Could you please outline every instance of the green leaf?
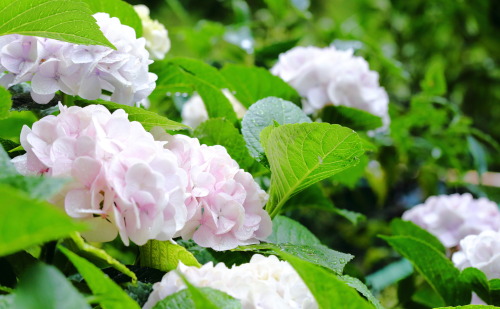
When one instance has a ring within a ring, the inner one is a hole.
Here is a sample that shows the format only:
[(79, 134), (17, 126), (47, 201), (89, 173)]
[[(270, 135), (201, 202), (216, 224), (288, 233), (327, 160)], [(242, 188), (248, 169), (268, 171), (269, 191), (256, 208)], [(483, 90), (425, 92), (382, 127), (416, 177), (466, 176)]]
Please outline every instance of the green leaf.
[(445, 78), (444, 71), (443, 62), (439, 60), (434, 61), (430, 62), (429, 68), (428, 68), (424, 78), (420, 84), (422, 91), (426, 94), (434, 96), (441, 96), (445, 94), (447, 90), (446, 80)]
[(296, 90), (280, 78), (272, 74), (268, 70), (257, 67), (249, 67), (241, 65), (227, 64), (222, 68), (221, 73), (230, 85), (232, 90), (236, 91), (235, 97), (247, 108), (259, 100), (269, 97), (277, 97), (285, 100), (297, 102), (299, 101), (299, 96)]
[(237, 300), (223, 292), (219, 291), (215, 289), (207, 288), (200, 288), (196, 287), (187, 281), (187, 279), (183, 277), (183, 279), (192, 298), (196, 308), (203, 309), (217, 309), (221, 308), (234, 309), (242, 308), (239, 300)]
[(34, 199), (45, 199), (52, 196), (61, 190), (63, 186), (67, 183), (68, 179), (37, 176), (24, 176), (19, 174), (11, 162), (8, 154), (0, 147), (0, 169), (2, 172), (0, 175), (0, 184), (7, 185), (16, 189), (18, 189), (24, 192)]
[(196, 91), (201, 97), (205, 105), (210, 118), (215, 118), (222, 117), (234, 123), (237, 119), (236, 114), (231, 104), (222, 92), (222, 89), (228, 89), (228, 84), (224, 78), (217, 69), (199, 60), (184, 58), (176, 58), (166, 61), (160, 61), (153, 63), (149, 69), (158, 75), (155, 92), (164, 94), (166, 92), (189, 92)]
[(444, 307), (434, 308), (437, 309), (449, 309), (453, 308), (458, 309), (497, 309), (499, 308), (494, 306), (476, 305), (470, 305), (466, 306), (450, 307)]
[[(194, 297), (191, 290), (185, 289), (182, 290), (170, 295), (156, 304), (152, 309), (187, 309), (198, 308), (202, 309), (206, 308), (235, 309), (241, 308), (241, 304), (240, 301), (218, 290), (206, 287), (199, 288), (195, 288), (199, 291)], [(199, 302), (204, 300), (202, 299), (210, 299), (210, 306), (204, 306), (208, 303), (202, 303), (200, 307), (196, 304), (194, 298)]]
[(352, 129), (358, 131), (365, 131), (377, 129), (383, 125), (381, 118), (363, 110), (342, 106), (326, 106), (322, 111), (321, 117), (322, 121), (334, 124), (338, 124)]
[(12, 100), (11, 95), (9, 91), (3, 87), (0, 86), (0, 119), (4, 119), (9, 117), (10, 113), (10, 109), (12, 106)]
[(137, 38), (142, 37), (142, 24), (141, 20), (138, 15), (134, 10), (133, 6), (121, 0), (108, 0), (104, 1), (100, 0), (83, 0), (86, 2), (93, 14), (100, 12), (108, 13), (112, 17), (118, 17), (122, 25), (127, 25), (131, 27), (135, 30)]
[(4, 256), (29, 247), (49, 241), (65, 237), (73, 232), (84, 230), (85, 225), (74, 221), (62, 211), (44, 201), (36, 200), (30, 198), (23, 193), (17, 190), (4, 185), (0, 185), (0, 221), (0, 256)]
[(285, 125), (272, 129), (264, 145), (265, 151), (270, 164), (271, 178), (270, 197), (266, 207), (272, 217), (278, 214), (282, 206), (290, 197), (311, 185), (359, 163), (359, 158), (364, 152), (359, 136), (352, 130), (341, 126), (322, 123), (302, 123)]
[(85, 259), (68, 250), (68, 249), (58, 245), (59, 250), (65, 254), (82, 276), (103, 309), (140, 308), (138, 304), (131, 299), (120, 287), (97, 267)]
[(380, 309), (384, 309), (380, 302), (371, 292), (365, 284), (358, 279), (347, 275), (343, 275), (343, 276), (338, 277), (343, 281), (349, 286), (356, 289), (356, 290), (364, 296), (372, 303), (375, 308)]
[(28, 269), (21, 277), (14, 294), (13, 305), (11, 308), (33, 309), (46, 308), (83, 309), (90, 308), (85, 299), (66, 279), (55, 267), (39, 263)]
[(424, 242), (433, 247), (441, 253), (446, 254), (446, 249), (442, 243), (436, 237), (420, 227), (410, 221), (406, 221), (397, 218), (392, 220), (391, 224), (391, 228), (393, 235), (404, 236), (410, 236), (418, 239)]
[(385, 236), (380, 236), (385, 240), (397, 251), (411, 262), (417, 271), (425, 278), (428, 283), (440, 296), (446, 305), (461, 305), (470, 303), (471, 297), (470, 291), (465, 283), (459, 279), (460, 272), (446, 256), (446, 255), (424, 241), (410, 236), (401, 235), (389, 237)]
[(289, 254), (284, 254), (280, 256), (288, 261), (294, 268), (306, 284), (318, 303), (320, 308), (353, 309), (373, 309), (373, 306), (360, 296), (355, 290), (348, 286), (332, 273), (322, 268), (299, 259)]
[(471, 135), (467, 135), (467, 141), (470, 152), (474, 161), (474, 165), (480, 176), (488, 170), (487, 154), (484, 147), (481, 144), (478, 140)]
[(488, 303), (491, 303), (490, 288), (488, 280), (486, 276), (483, 272), (476, 268), (468, 267), (463, 270), (460, 274), (460, 279), (464, 282), (470, 285), (471, 289), (482, 299)]
[(249, 108), (242, 121), (242, 133), (245, 140), (251, 156), (258, 160), (259, 162), (265, 159), (264, 149), (261, 144), (260, 139), (260, 135), (263, 129), (274, 124), (275, 121), (281, 125), (297, 123), (312, 122), (302, 111), (297, 105), (279, 98), (271, 97), (258, 101)]
[(288, 243), (296, 245), (308, 245), (321, 244), (320, 240), (311, 232), (304, 226), (298, 222), (292, 219), (282, 216), (278, 216), (273, 219), (273, 229), (272, 234), (268, 237), (267, 241), (275, 244), (279, 244)]
[(199, 139), (201, 143), (211, 146), (214, 145), (221, 145), (225, 147), (229, 154), (239, 165), (243, 170), (248, 170), (255, 161), (250, 155), (247, 148), (243, 137), (230, 121), (219, 118), (213, 118), (215, 119), (210, 119), (200, 124), (193, 133), (193, 136)]
[(100, 261), (103, 261), (108, 264), (112, 267), (126, 275), (130, 277), (133, 283), (137, 282), (137, 278), (136, 274), (129, 269), (127, 267), (111, 256), (104, 250), (97, 248), (86, 243), (82, 237), (77, 233), (71, 233), (69, 241), (68, 239), (68, 244), (72, 250), (79, 254), (89, 259), (96, 259)]
[(344, 267), (354, 256), (348, 254), (333, 250), (321, 244), (305, 245), (298, 245), (286, 243), (277, 244), (267, 243), (260, 243), (262, 244), (243, 246), (232, 250), (235, 251), (248, 251), (260, 253), (275, 254), (282, 257), (286, 254), (292, 255), (300, 259), (329, 269), (338, 274), (342, 274)]
[(140, 258), (141, 266), (155, 268), (164, 271), (170, 271), (176, 269), (179, 262), (180, 261), (187, 266), (191, 266), (202, 267), (193, 255), (183, 247), (168, 241), (149, 240), (146, 244), (140, 247)]
[(80, 0), (18, 0), (14, 1), (6, 0), (0, 0), (0, 14), (2, 17), (2, 22), (0, 25), (0, 35), (15, 34), (44, 37), (84, 45), (100, 45), (115, 48), (106, 38), (101, 31), (92, 15), (91, 11), (84, 1)]
[(128, 106), (112, 102), (100, 100), (95, 101), (79, 100), (75, 100), (74, 104), (83, 107), (94, 104), (99, 104), (104, 106), (112, 112), (119, 109), (123, 109), (128, 115), (128, 119), (131, 121), (138, 121), (143, 125), (144, 129), (148, 131), (157, 126), (167, 130), (178, 130), (189, 129), (190, 127), (180, 123), (171, 120), (165, 117), (161, 116), (154, 112), (149, 111), (138, 107)]

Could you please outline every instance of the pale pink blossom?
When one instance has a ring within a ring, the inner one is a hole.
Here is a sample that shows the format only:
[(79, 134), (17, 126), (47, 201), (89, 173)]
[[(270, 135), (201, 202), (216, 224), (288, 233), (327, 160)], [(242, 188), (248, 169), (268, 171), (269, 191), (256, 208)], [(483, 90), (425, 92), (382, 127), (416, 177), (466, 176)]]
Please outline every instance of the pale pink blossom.
[(388, 105), (389, 101), (387, 93), (379, 84), (379, 76), (377, 72), (370, 70), (368, 64), (363, 58), (354, 56), (352, 50), (338, 50), (333, 46), (322, 48), (311, 46), (307, 47), (296, 47), (280, 55), (277, 63), (270, 71), (280, 77), (296, 89), (303, 98), (303, 109), (305, 113), (313, 113), (328, 105), (343, 106), (360, 109), (382, 118), (385, 127), (389, 124)]
[(170, 150), (177, 156), (179, 165), (185, 170), (188, 176), (187, 198), (185, 202), (188, 214), (188, 221), (182, 230), (176, 234), (184, 239), (192, 239), (201, 246), (208, 247), (221, 251), (235, 248), (240, 245), (256, 244), (261, 240), (265, 240), (272, 231), (272, 224), (269, 215), (263, 208), (267, 200), (268, 196), (258, 185), (250, 174), (239, 168), (238, 164), (229, 155), (224, 147), (200, 145), (199, 140), (182, 135), (169, 135), (160, 129), (155, 129), (153, 133), (157, 140), (167, 141), (166, 148)]
[(500, 229), (500, 213), (497, 204), (485, 198), (474, 199), (470, 194), (467, 193), (462, 195), (458, 194), (434, 196), (428, 198), (424, 204), (417, 205), (403, 214), (403, 219), (409, 221), (413, 222), (434, 235), (447, 247), (450, 248), (458, 245), (465, 236), (478, 234), (484, 231)]
[[(228, 268), (222, 263), (214, 265), (211, 261), (200, 268), (185, 265), (180, 262), (177, 268), (178, 272), (185, 276), (190, 283), (199, 287), (210, 287), (224, 292), (241, 301), (242, 308), (247, 309), (313, 309), (318, 308), (318, 304), (309, 290), (298, 274), (288, 262), (279, 260), (276, 256), (265, 257), (256, 253), (248, 263)], [(166, 274), (161, 281), (153, 285), (153, 290), (143, 308), (148, 309), (153, 308), (156, 303), (170, 295), (186, 288), (184, 281), (177, 273), (172, 271)]]
[(102, 105), (92, 105), (82, 108), (74, 106), (69, 108), (60, 105), (60, 114), (47, 116), (34, 123), (32, 129), (24, 125), (21, 135), (21, 143), (27, 153), (12, 160), (18, 170), (24, 174), (43, 174), (50, 177), (63, 177), (73, 179), (59, 194), (50, 200), (61, 207), (72, 217), (90, 222), (99, 231), (93, 230), (83, 236), (92, 241), (108, 241), (114, 239), (118, 232), (126, 245), (130, 240), (141, 246), (149, 239), (170, 240), (184, 225), (187, 218), (187, 211), (184, 205), (187, 177), (185, 171), (178, 166), (176, 157), (172, 152), (163, 148), (164, 143), (155, 141), (150, 133), (146, 132), (140, 123), (128, 120), (128, 116), (122, 109), (111, 113)]

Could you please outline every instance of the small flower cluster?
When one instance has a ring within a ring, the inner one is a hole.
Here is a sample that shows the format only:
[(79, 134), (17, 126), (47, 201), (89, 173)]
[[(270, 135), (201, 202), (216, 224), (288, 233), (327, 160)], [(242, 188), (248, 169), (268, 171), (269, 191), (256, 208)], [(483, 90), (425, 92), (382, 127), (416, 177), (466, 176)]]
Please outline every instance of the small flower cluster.
[(156, 75), (148, 72), (148, 67), (151, 62), (148, 52), (145, 48), (145, 38), (137, 38), (133, 28), (121, 24), (118, 18), (111, 18), (107, 13), (96, 13), (94, 17), (105, 37), (115, 46), (116, 50), (102, 46), (90, 46), (78, 45), (51, 39), (17, 35), (8, 35), (0, 37), (0, 72), (8, 71), (0, 79), (0, 84), (7, 87), (23, 82), (31, 82), (31, 95), (34, 101), (41, 104), (48, 103), (59, 90), (70, 95), (78, 95), (83, 98), (93, 100), (100, 98), (113, 101), (122, 104), (131, 105), (144, 99), (152, 92), (155, 87)]
[(164, 26), (156, 20), (152, 20), (150, 17), (150, 11), (148, 7), (144, 5), (140, 4), (133, 7), (140, 18), (142, 23), (143, 32), (143, 36), (146, 40), (146, 48), (150, 54), (150, 58), (154, 60), (162, 60), (165, 56), (165, 55), (169, 50), (171, 45), (168, 36), (168, 32)]
[[(203, 287), (209, 287), (220, 290), (241, 301), (242, 308), (247, 309), (257, 308), (270, 309), (280, 308), (313, 309), (318, 308), (318, 304), (305, 284), (290, 264), (273, 256), (266, 257), (256, 254), (251, 259), (249, 263), (228, 268), (222, 263), (214, 265), (210, 262), (200, 268), (188, 267), (179, 262), (177, 271), (183, 274), (189, 282), (196, 286)], [(156, 303), (170, 295), (186, 288), (185, 283), (176, 272), (168, 272), (161, 281), (153, 285), (153, 291), (143, 309), (153, 308)]]
[(388, 110), (388, 96), (384, 88), (380, 87), (378, 72), (370, 71), (368, 64), (363, 58), (354, 56), (352, 50), (338, 50), (332, 46), (324, 48), (310, 47), (296, 47), (280, 55), (277, 64), (271, 69), (272, 73), (280, 77), (298, 91), (300, 95), (304, 97), (303, 104), (304, 112), (309, 114), (317, 111), (328, 105), (343, 106), (364, 110), (383, 119), (384, 125), (388, 125), (389, 121)]
[(447, 247), (450, 248), (457, 246), (462, 239), (469, 235), (475, 235), (488, 230), (493, 230), (495, 231), (500, 229), (500, 212), (497, 205), (485, 198), (475, 199), (467, 193), (462, 195), (458, 194), (435, 196), (429, 197), (424, 204), (417, 205), (403, 214), (403, 219), (409, 221), (413, 222), (434, 235)]
[(222, 146), (199, 145), (198, 140), (181, 135), (169, 135), (159, 128), (154, 133), (164, 141), (157, 140), (137, 122), (128, 120), (127, 114), (121, 109), (111, 113), (104, 106), (92, 105), (82, 108), (74, 106), (68, 108), (60, 105), (60, 114), (56, 116), (50, 115), (33, 124), (32, 130), (24, 126), (21, 135), (21, 143), (27, 153), (12, 160), (16, 167), (22, 174), (43, 174), (54, 177), (69, 177), (73, 179), (52, 202), (64, 208), (68, 215), (90, 222), (95, 228), (83, 236), (92, 241), (108, 241), (114, 239), (118, 232), (126, 245), (131, 240), (140, 246), (150, 239), (168, 240), (178, 236), (194, 239), (199, 245), (220, 250), (232, 249), (240, 245), (257, 243), (271, 233), (271, 219), (263, 207), (267, 199), (267, 194), (259, 188), (250, 174), (242, 171)]
[[(195, 93), (183, 106), (181, 115), (183, 120), (183, 123), (193, 128), (195, 128), (205, 121), (209, 119), (207, 110), (203, 101), (199, 94)], [(231, 104), (238, 118), (242, 118), (246, 112), (246, 109), (228, 89), (222, 89), (222, 92)]]
[(186, 201), (188, 220), (185, 227), (177, 234), (185, 239), (192, 239), (201, 246), (208, 247), (221, 251), (231, 249), (241, 245), (257, 244), (260, 240), (264, 240), (272, 233), (272, 223), (268, 214), (263, 208), (267, 200), (267, 194), (259, 187), (250, 174), (239, 168), (238, 164), (229, 155), (224, 147), (200, 145), (197, 139), (181, 135), (168, 135), (162, 130), (156, 130), (152, 132), (156, 139), (168, 142), (165, 146), (177, 156), (180, 165), (188, 175), (188, 182), (187, 189), (188, 197)]

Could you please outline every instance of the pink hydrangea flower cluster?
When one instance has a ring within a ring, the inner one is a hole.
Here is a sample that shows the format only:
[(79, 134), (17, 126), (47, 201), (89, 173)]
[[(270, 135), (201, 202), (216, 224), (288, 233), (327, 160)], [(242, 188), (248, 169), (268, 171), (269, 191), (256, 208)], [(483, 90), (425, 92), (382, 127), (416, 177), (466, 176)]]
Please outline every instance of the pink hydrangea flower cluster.
[[(309, 290), (298, 274), (288, 262), (279, 260), (275, 255), (266, 257), (256, 254), (251, 259), (249, 263), (227, 268), (222, 262), (214, 266), (211, 261), (200, 268), (186, 266), (180, 262), (176, 270), (183, 274), (189, 282), (196, 286), (203, 287), (208, 287), (220, 290), (241, 301), (242, 308), (247, 309), (259, 308), (264, 309), (274, 309), (278, 308), (289, 309), (313, 309), (318, 308), (318, 304)], [(173, 271), (166, 274), (161, 281), (153, 285), (153, 290), (143, 308), (148, 309), (153, 308), (156, 303), (170, 295), (186, 288), (184, 281)]]
[(402, 216), (404, 220), (411, 221), (433, 234), (448, 248), (457, 246), (462, 239), (469, 235), (475, 235), (488, 230), (496, 231), (500, 229), (500, 212), (498, 206), (493, 202), (485, 198), (474, 199), (470, 194), (467, 193), (462, 195), (458, 194), (435, 196), (429, 197), (424, 204), (420, 204), (405, 212)]
[[(23, 82), (31, 82), (31, 95), (34, 101), (41, 104), (48, 103), (59, 90), (70, 95), (78, 95), (83, 98), (93, 100), (100, 98), (113, 101), (122, 104), (131, 105), (144, 99), (154, 90), (157, 76), (148, 72), (148, 65), (153, 62), (149, 58), (149, 54), (145, 47), (145, 38), (137, 39), (134, 28), (121, 24), (118, 18), (111, 18), (107, 13), (98, 13), (93, 15), (106, 38), (115, 46), (116, 50), (102, 46), (90, 46), (78, 45), (51, 39), (17, 35), (8, 35), (0, 37), (0, 72), (8, 71), (0, 79), (0, 84), (7, 87)], [(103, 94), (103, 90), (111, 95)]]
[(182, 135), (171, 136), (158, 127), (153, 130), (157, 140), (136, 121), (130, 122), (126, 113), (122, 109), (111, 113), (102, 105), (91, 105), (84, 108), (59, 106), (61, 114), (47, 116), (34, 123), (32, 129), (24, 126), (21, 133), (21, 143), (27, 153), (11, 160), (21, 174), (42, 174), (54, 177), (65, 177), (74, 179), (50, 201), (63, 208), (72, 217), (87, 221), (95, 227), (83, 236), (91, 241), (110, 241), (119, 234), (126, 245), (130, 240), (139, 245), (145, 244), (149, 239), (166, 240), (181, 236), (185, 239), (192, 239), (201, 246), (222, 250), (232, 249), (240, 245), (254, 244), (267, 238), (272, 231), (272, 224), (269, 216), (263, 208), (268, 196), (261, 190), (250, 174), (242, 170), (222, 146), (199, 145), (199, 140)]
[(184, 228), (176, 234), (186, 239), (192, 239), (201, 246), (208, 247), (221, 251), (235, 248), (240, 245), (257, 244), (260, 240), (264, 240), (272, 233), (272, 223), (269, 215), (263, 208), (267, 200), (268, 196), (258, 185), (250, 174), (239, 168), (238, 164), (229, 155), (224, 147), (200, 145), (199, 140), (182, 135), (169, 135), (160, 130), (153, 130), (153, 134), (157, 140), (167, 141), (165, 147), (173, 152), (177, 156), (180, 165), (188, 175), (187, 198), (186, 203), (188, 215), (188, 220)]
[(187, 175), (177, 164), (177, 159), (172, 152), (163, 148), (164, 143), (156, 141), (150, 133), (146, 132), (140, 123), (134, 121), (130, 122), (126, 113), (122, 109), (111, 113), (102, 105), (92, 105), (82, 108), (74, 106), (69, 108), (59, 105), (60, 112), (58, 116), (50, 115), (33, 124), (32, 130), (24, 126), (21, 133), (21, 143), (27, 153), (12, 160), (18, 170), (23, 174), (42, 174), (55, 177), (65, 177), (73, 179), (60, 194), (53, 198), (52, 202), (64, 208), (68, 215), (91, 223), (95, 228), (82, 236), (91, 241), (111, 241), (119, 233), (124, 243), (128, 245), (129, 239), (139, 245), (146, 243), (148, 239), (169, 240), (185, 225), (187, 213), (184, 201), (186, 197)]
[(304, 112), (309, 114), (317, 111), (328, 105), (339, 105), (364, 110), (383, 119), (384, 125), (388, 125), (390, 120), (388, 114), (388, 105), (389, 101), (387, 93), (379, 84), (379, 73), (370, 70), (368, 64), (363, 58), (354, 56), (352, 50), (338, 50), (332, 46), (324, 48), (310, 46), (308, 47), (296, 47), (280, 55), (277, 64), (271, 69), (272, 73), (280, 77), (298, 91), (300, 95), (304, 97), (303, 104)]

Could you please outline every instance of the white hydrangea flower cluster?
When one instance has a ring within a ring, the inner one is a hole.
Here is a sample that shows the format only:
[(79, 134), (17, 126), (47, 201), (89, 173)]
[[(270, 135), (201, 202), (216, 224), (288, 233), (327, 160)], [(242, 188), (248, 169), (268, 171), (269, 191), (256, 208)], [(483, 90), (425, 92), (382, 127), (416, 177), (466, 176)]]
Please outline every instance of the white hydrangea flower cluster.
[(498, 206), (493, 202), (485, 198), (474, 199), (470, 194), (467, 193), (462, 195), (458, 194), (435, 196), (429, 197), (424, 204), (420, 204), (405, 212), (402, 216), (404, 220), (411, 221), (428, 231), (437, 237), (446, 247), (451, 248), (457, 246), (462, 239), (469, 235), (475, 235), (488, 230), (496, 231), (500, 229), (500, 212)]
[[(183, 120), (183, 123), (193, 128), (195, 128), (205, 121), (209, 119), (207, 110), (205, 105), (200, 95), (196, 93), (183, 105), (183, 107), (181, 115)], [(222, 89), (222, 91), (225, 96), (231, 104), (238, 118), (242, 118), (246, 112), (246, 108), (242, 104), (228, 89)]]
[(333, 46), (322, 48), (310, 46), (308, 47), (296, 47), (280, 55), (279, 60), (271, 70), (272, 73), (278, 76), (295, 88), (304, 99), (303, 104), (303, 111), (308, 114), (313, 113), (328, 105), (343, 106), (360, 109), (382, 118), (385, 127), (389, 124), (388, 105), (389, 101), (387, 93), (379, 84), (379, 73), (370, 70), (368, 64), (363, 58), (354, 56), (352, 50), (338, 50)]
[[(500, 278), (500, 232), (488, 230), (476, 235), (469, 235), (460, 241), (460, 250), (454, 253), (452, 257), (452, 260), (456, 267), (462, 270), (468, 267), (474, 267), (482, 271), (487, 276), (488, 280)], [(474, 293), (470, 304), (485, 305), (487, 304)]]
[[(186, 266), (180, 262), (176, 270), (183, 274), (189, 282), (196, 286), (213, 288), (222, 291), (235, 298), (240, 300), (243, 309), (313, 309), (318, 308), (318, 304), (309, 290), (298, 274), (288, 262), (279, 260), (275, 255), (266, 257), (256, 254), (251, 259), (249, 263), (228, 268), (222, 263), (214, 265), (211, 261), (200, 268)], [(153, 308), (156, 303), (170, 295), (186, 288), (185, 282), (173, 271), (166, 274), (161, 281), (153, 285), (153, 291), (143, 308), (148, 309)]]
[(452, 260), (457, 267), (462, 270), (468, 267), (474, 267), (479, 269), (486, 275), (488, 279), (500, 278), (500, 232), (488, 230), (476, 235), (469, 235), (460, 241), (460, 250), (454, 253), (452, 257)]
[(186, 226), (176, 235), (188, 239), (192, 239), (202, 247), (209, 247), (219, 251), (232, 249), (240, 245), (258, 244), (260, 240), (264, 240), (272, 233), (272, 222), (269, 215), (263, 208), (269, 196), (258, 185), (250, 174), (239, 168), (238, 164), (229, 155), (224, 147), (201, 145), (197, 139), (181, 135), (168, 135), (162, 130), (152, 130), (153, 134), (157, 140), (167, 141), (165, 147), (173, 152), (177, 156), (180, 166), (186, 171), (188, 178), (186, 207), (188, 213)]
[(164, 59), (165, 55), (170, 49), (171, 45), (170, 41), (168, 37), (168, 32), (164, 26), (164, 25), (157, 21), (150, 18), (150, 11), (148, 7), (144, 5), (140, 4), (141, 5), (135, 5), (134, 8), (141, 20), (143, 29), (143, 36), (146, 40), (146, 49), (149, 51), (151, 59), (156, 60), (160, 60)]
[(17, 35), (8, 35), (0, 37), (0, 72), (8, 71), (0, 79), (0, 84), (7, 87), (23, 82), (31, 82), (31, 95), (34, 101), (41, 104), (47, 104), (59, 90), (70, 95), (78, 95), (85, 99), (94, 100), (100, 98), (122, 104), (131, 105), (144, 99), (154, 90), (157, 76), (148, 72), (148, 65), (153, 62), (149, 58), (149, 54), (145, 47), (145, 38), (137, 38), (133, 28), (121, 24), (118, 18), (111, 18), (107, 13), (98, 13), (93, 15), (105, 37), (115, 46), (116, 50), (102, 46), (92, 46), (78, 45), (51, 39)]
[(145, 244), (148, 239), (169, 240), (183, 227), (186, 221), (187, 212), (184, 203), (186, 196), (187, 174), (178, 166), (176, 156), (170, 151), (163, 149), (163, 143), (156, 141), (137, 121), (130, 122), (126, 113), (122, 110), (118, 110), (111, 114), (106, 108), (100, 105), (92, 105), (82, 108), (74, 106), (69, 108), (59, 105), (60, 112), (58, 116), (47, 116), (33, 124), (32, 130), (24, 125), (21, 135), (21, 143), (27, 153), (12, 160), (17, 169), (23, 174), (44, 174), (48, 176), (70, 178), (74, 179), (51, 202), (62, 207), (70, 216), (91, 223), (95, 228), (84, 236), (91, 241), (111, 241), (119, 233), (124, 243), (128, 245), (129, 239), (139, 245)]

